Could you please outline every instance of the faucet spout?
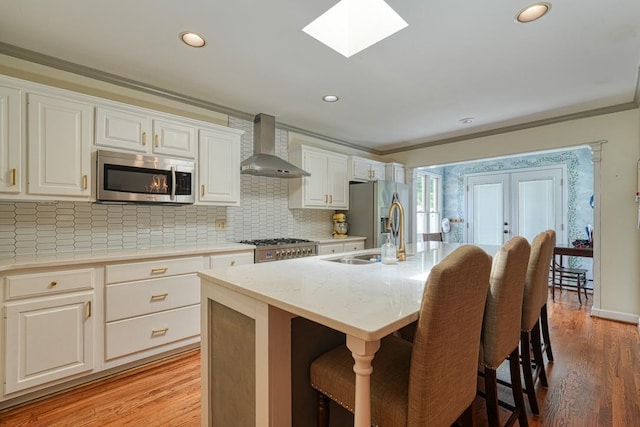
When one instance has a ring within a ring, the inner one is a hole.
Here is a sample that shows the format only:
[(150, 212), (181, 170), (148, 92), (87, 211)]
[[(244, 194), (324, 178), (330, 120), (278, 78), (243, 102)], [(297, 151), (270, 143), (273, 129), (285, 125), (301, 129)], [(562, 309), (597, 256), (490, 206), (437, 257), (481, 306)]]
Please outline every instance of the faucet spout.
[(391, 204), (388, 216), (389, 220), (387, 226), (387, 230), (392, 231), (391, 222), (394, 214), (396, 210), (398, 210), (399, 216), (399, 232), (397, 252), (397, 257), (398, 261), (406, 261), (405, 237), (404, 234), (404, 219), (405, 215), (403, 206), (400, 202), (396, 200)]

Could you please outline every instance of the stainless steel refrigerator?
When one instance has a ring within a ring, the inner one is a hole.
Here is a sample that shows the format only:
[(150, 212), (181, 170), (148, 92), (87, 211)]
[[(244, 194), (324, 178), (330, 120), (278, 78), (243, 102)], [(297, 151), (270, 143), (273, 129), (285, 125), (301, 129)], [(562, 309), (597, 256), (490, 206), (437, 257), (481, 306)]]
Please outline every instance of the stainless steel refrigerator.
[[(347, 221), (349, 225), (349, 235), (366, 237), (365, 248), (378, 248), (386, 242), (384, 234), (388, 232), (385, 228), (388, 221), (388, 216), (393, 196), (396, 192), (405, 212), (404, 227), (405, 244), (409, 241), (409, 218), (411, 214), (409, 204), (409, 188), (408, 184), (402, 184), (389, 181), (373, 181), (371, 182), (350, 184), (349, 192), (350, 196), (349, 207), (347, 214)], [(399, 218), (397, 214), (391, 224), (399, 224)], [(397, 239), (394, 244), (398, 245)]]

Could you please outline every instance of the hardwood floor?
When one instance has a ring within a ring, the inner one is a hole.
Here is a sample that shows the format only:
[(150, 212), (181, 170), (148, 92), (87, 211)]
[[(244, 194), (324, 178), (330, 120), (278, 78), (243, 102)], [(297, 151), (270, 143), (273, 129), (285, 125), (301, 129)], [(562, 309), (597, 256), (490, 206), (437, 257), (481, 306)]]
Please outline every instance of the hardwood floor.
[[(533, 427), (546, 426), (595, 426), (628, 427), (640, 425), (640, 340), (637, 326), (589, 317), (590, 306), (578, 306), (576, 294), (565, 290), (555, 300), (548, 303), (551, 333), (555, 362), (548, 365), (549, 389), (538, 387), (537, 396), (542, 411), (539, 417), (529, 417), (529, 425)], [(145, 426), (200, 426), (200, 404), (199, 351), (192, 351), (31, 403), (0, 412), (0, 426)], [(487, 426), (483, 401), (478, 397), (476, 409), (478, 425)]]

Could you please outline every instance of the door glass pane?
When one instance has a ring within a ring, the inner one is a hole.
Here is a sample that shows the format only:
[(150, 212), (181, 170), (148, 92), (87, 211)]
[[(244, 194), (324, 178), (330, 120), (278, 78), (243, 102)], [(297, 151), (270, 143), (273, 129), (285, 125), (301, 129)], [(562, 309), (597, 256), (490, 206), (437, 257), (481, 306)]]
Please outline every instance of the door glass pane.
[(530, 242), (541, 232), (550, 229), (555, 229), (554, 189), (552, 180), (539, 180), (537, 181), (519, 181), (518, 186), (518, 235), (525, 237)]
[(479, 184), (473, 186), (473, 221), (474, 226), (473, 231), (473, 243), (483, 245), (501, 245), (503, 242), (503, 185), (500, 183), (493, 183), (489, 184)]

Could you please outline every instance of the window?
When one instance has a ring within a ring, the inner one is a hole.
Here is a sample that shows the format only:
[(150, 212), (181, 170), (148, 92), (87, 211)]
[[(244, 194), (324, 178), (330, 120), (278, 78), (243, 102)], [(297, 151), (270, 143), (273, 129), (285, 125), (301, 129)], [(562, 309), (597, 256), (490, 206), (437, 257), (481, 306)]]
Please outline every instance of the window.
[(423, 171), (417, 171), (416, 176), (416, 230), (419, 241), (423, 233), (441, 232), (442, 204), (442, 176)]

